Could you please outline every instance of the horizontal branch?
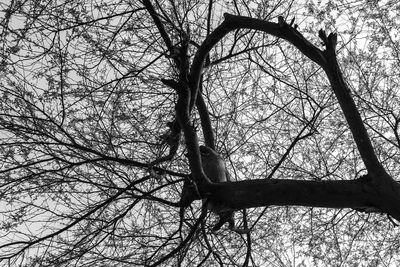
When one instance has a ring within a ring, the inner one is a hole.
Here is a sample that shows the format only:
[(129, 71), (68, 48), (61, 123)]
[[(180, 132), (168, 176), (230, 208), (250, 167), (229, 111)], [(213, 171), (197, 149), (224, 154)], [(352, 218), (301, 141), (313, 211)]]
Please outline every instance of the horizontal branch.
[(232, 209), (238, 209), (267, 206), (272, 205), (283, 206), (287, 205), (320, 207), (333, 208), (351, 208), (372, 205), (374, 197), (371, 190), (359, 179), (355, 180), (333, 181), (312, 181), (296, 180), (274, 179), (264, 179), (262, 180), (250, 180), (224, 183), (220, 183), (212, 186), (210, 200), (224, 203)]
[(275, 179), (250, 180), (212, 184), (207, 197), (210, 201), (222, 203), (232, 209), (236, 210), (274, 205), (279, 206), (301, 206), (331, 208), (348, 208), (359, 209), (366, 208), (389, 214), (398, 220), (400, 219), (400, 185), (396, 183), (391, 183), (381, 187), (377, 187), (373, 180), (367, 175), (355, 180), (327, 181), (315, 181)]

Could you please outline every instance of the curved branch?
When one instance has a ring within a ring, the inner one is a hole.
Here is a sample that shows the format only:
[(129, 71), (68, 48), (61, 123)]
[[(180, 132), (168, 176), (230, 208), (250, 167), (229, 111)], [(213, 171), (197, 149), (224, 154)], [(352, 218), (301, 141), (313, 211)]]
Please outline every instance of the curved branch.
[(294, 28), (283, 22), (283, 17), (278, 23), (274, 23), (257, 19), (241, 16), (237, 16), (225, 13), (224, 15), (225, 19), (223, 23), (214, 30), (203, 42), (197, 52), (193, 60), (190, 72), (190, 76), (191, 78), (190, 83), (192, 91), (192, 98), (195, 100), (198, 91), (199, 83), (204, 61), (210, 50), (227, 34), (231, 31), (242, 28), (243, 29), (249, 29), (258, 30), (286, 40), (294, 45), (305, 55), (318, 64), (321, 65), (325, 63), (323, 52), (308, 41)]
[(377, 175), (386, 173), (376, 155), (364, 124), (348, 88), (344, 80), (337, 62), (335, 51), (336, 41), (336, 34), (331, 34), (327, 37), (323, 31), (319, 31), (319, 36), (324, 42), (327, 48), (324, 52), (305, 39), (301, 33), (295, 28), (285, 22), (283, 17), (279, 17), (278, 23), (274, 23), (257, 19), (247, 17), (224, 14), (225, 19), (223, 23), (214, 30), (205, 40), (198, 50), (194, 58), (190, 72), (191, 104), (196, 100), (204, 61), (210, 50), (229, 32), (236, 29), (249, 29), (258, 30), (286, 40), (292, 44), (305, 55), (323, 68), (327, 75), (333, 90), (343, 111), (344, 115), (352, 133), (361, 156), (369, 172)]
[[(211, 121), (209, 116), (207, 107), (204, 100), (203, 96), (199, 93), (197, 98), (196, 99), (196, 106), (199, 113), (205, 144), (206, 146), (211, 148), (215, 150), (215, 141), (214, 134), (212, 128)], [(202, 82), (201, 80), (200, 83)]]

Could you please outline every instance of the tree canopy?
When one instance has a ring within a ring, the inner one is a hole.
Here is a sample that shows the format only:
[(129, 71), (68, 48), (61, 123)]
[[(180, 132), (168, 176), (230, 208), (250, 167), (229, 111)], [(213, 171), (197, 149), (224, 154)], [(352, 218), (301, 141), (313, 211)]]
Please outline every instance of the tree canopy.
[[(397, 266), (400, 262), (399, 250), (400, 186), (397, 181), (400, 169), (400, 35), (400, 4), (395, 1), (310, 1), (216, 0), (62, 1), (11, 0), (0, 3), (0, 167), (0, 264), (7, 266)], [(213, 149), (224, 159), (231, 181), (217, 184), (204, 173), (199, 148), (202, 144)], [(235, 212), (236, 226), (247, 231), (241, 233), (224, 226), (217, 231), (211, 231), (219, 218), (205, 208), (210, 200)]]

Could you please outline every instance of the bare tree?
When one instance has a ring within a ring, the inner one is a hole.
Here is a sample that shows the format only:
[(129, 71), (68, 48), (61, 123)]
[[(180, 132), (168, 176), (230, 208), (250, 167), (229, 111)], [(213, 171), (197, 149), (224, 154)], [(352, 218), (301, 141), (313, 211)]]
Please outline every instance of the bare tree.
[[(324, 4), (260, 1), (161, 1), (11, 1), (1, 4), (0, 122), (1, 188), (0, 262), (6, 266), (262, 266), (290, 266), (389, 265), (399, 262), (396, 222), (400, 220), (400, 186), (395, 179), (398, 174), (400, 140), (399, 136), (398, 45), (392, 30), (397, 30), (395, 4), (364, 3), (357, 5)], [(218, 165), (213, 167), (213, 160), (204, 161), (210, 150)], [(207, 176), (216, 172), (225, 182)]]

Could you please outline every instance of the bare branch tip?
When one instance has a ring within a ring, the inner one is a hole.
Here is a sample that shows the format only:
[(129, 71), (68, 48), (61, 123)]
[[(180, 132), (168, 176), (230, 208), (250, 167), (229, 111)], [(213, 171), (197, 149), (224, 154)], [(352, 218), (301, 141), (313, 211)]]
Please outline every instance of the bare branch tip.
[(321, 40), (322, 40), (325, 45), (327, 44), (327, 38), (326, 34), (324, 30), (320, 29), (318, 35)]
[(331, 33), (327, 36), (325, 31), (321, 29), (319, 31), (319, 37), (323, 42), (322, 44), (326, 46), (327, 49), (335, 49), (337, 44), (337, 33)]
[(284, 20), (283, 16), (279, 16), (278, 19), (278, 23), (280, 27), (284, 27), (286, 24), (285, 20)]
[(225, 20), (227, 20), (231, 19), (234, 15), (228, 13), (224, 13), (223, 15)]
[(330, 46), (331, 46), (334, 50), (337, 44), (337, 33), (330, 33), (328, 37), (328, 42)]

